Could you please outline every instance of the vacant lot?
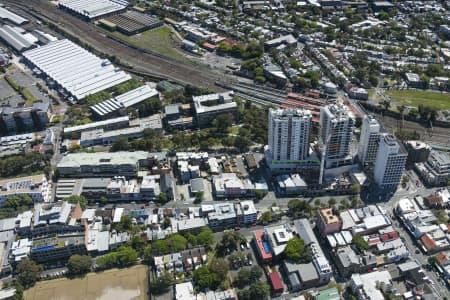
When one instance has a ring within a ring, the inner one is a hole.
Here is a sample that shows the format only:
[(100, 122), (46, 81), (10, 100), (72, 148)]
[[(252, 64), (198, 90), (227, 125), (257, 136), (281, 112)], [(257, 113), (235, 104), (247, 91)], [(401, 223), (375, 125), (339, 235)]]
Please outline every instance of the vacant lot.
[(26, 291), (24, 296), (24, 300), (107, 300), (111, 299), (144, 300), (148, 299), (148, 294), (147, 266), (139, 265), (134, 267), (120, 270), (116, 269), (110, 270), (100, 273), (91, 273), (80, 279), (59, 279), (48, 281), (39, 282), (33, 288)]
[(113, 32), (105, 31), (110, 35), (120, 39), (130, 44), (147, 50), (156, 52), (167, 57), (169, 57), (177, 61), (190, 62), (180, 51), (175, 49), (180, 48), (181, 42), (174, 32), (167, 26), (162, 26), (157, 28), (146, 31), (132, 36), (128, 36), (116, 31), (117, 32)]
[(393, 102), (400, 105), (413, 106), (417, 107), (420, 105), (427, 106), (439, 110), (446, 110), (450, 109), (450, 94), (441, 93), (437, 92), (430, 92), (414, 90), (389, 90), (384, 92), (392, 98)]

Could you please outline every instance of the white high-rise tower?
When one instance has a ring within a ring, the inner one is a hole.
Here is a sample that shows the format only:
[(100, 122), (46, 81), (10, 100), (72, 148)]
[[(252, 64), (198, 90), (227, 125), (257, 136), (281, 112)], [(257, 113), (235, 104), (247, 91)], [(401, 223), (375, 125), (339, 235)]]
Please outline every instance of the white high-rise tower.
[(304, 160), (308, 157), (311, 125), (311, 115), (310, 111), (306, 110), (280, 109), (275, 110), (271, 109), (269, 112), (268, 143), (272, 161), (297, 161)]
[(374, 174), (374, 178), (379, 187), (386, 188), (396, 188), (400, 182), (405, 166), (407, 158), (407, 153), (401, 146), (393, 135), (387, 134), (383, 134), (380, 139), (380, 143), (375, 163)]
[(321, 149), (324, 149), (325, 168), (333, 168), (349, 164), (352, 162), (352, 158), (350, 154), (350, 144), (352, 139), (355, 120), (353, 113), (349, 111), (345, 105), (341, 104), (332, 104), (321, 108), (320, 113), (320, 124), (319, 141)]
[(370, 115), (365, 115), (362, 122), (361, 133), (358, 149), (358, 156), (359, 160), (363, 166), (369, 166), (374, 164), (377, 155), (380, 138), (380, 125), (374, 117)]

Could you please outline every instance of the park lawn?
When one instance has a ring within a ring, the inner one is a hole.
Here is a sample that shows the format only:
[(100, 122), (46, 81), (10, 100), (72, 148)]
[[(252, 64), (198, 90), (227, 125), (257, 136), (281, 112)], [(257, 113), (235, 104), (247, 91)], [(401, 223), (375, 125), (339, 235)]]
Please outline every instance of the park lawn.
[(149, 30), (132, 36), (128, 36), (116, 31), (112, 32), (99, 27), (109, 34), (130, 44), (147, 50), (156, 52), (160, 54), (181, 62), (192, 62), (181, 53), (174, 48), (181, 46), (181, 42), (177, 36), (172, 31), (168, 26), (161, 26), (161, 27)]
[(370, 100), (374, 100), (379, 101), (381, 100), (381, 96), (380, 98), (376, 93), (375, 89), (368, 89), (368, 95)]
[(415, 90), (389, 90), (384, 92), (392, 98), (393, 102), (400, 105), (411, 106), (417, 107), (421, 105), (435, 109), (440, 110), (450, 110), (450, 94), (441, 93), (437, 92), (431, 92)]

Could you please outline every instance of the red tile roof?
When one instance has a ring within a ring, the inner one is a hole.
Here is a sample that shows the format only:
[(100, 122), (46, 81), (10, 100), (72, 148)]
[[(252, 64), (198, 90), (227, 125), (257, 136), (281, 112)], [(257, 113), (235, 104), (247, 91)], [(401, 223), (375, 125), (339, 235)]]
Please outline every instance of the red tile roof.
[(394, 231), (380, 235), (381, 240), (384, 242), (394, 240), (399, 238), (399, 236), (398, 232)]
[(213, 50), (217, 48), (217, 46), (207, 42), (205, 42), (201, 45), (204, 47), (208, 49)]
[(372, 238), (371, 238), (367, 241), (369, 246), (372, 246), (377, 244), (380, 243), (380, 238), (378, 237), (374, 237)]
[(427, 234), (425, 234), (420, 238), (422, 242), (427, 250), (431, 250), (437, 247), (436, 242)]
[(435, 255), (435, 257), (439, 263), (440, 265), (444, 265), (448, 260), (448, 258), (444, 252), (439, 252), (439, 253)]
[(254, 232), (255, 240), (260, 254), (263, 261), (268, 261), (272, 259), (272, 255), (271, 253), (267, 253), (264, 247), (263, 242), (263, 237), (265, 232), (263, 230), (259, 230)]
[(426, 198), (427, 202), (428, 200), (429, 205), (434, 206), (432, 205), (438, 206), (442, 206), (443, 204), (443, 200), (441, 196), (435, 195), (431, 195)]
[(272, 288), (275, 292), (283, 292), (284, 289), (283, 286), (281, 279), (278, 273), (279, 272), (273, 272), (269, 274), (269, 278)]

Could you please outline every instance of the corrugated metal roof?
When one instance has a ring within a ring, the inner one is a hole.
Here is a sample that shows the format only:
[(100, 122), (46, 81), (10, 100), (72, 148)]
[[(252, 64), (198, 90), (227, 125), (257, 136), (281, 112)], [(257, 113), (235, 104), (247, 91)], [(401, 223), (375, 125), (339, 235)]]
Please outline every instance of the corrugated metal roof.
[(23, 53), (23, 56), (33, 64), (45, 74), (50, 77), (57, 83), (78, 100), (80, 100), (90, 94), (94, 94), (131, 79), (130, 75), (113, 66), (110, 61), (99, 58), (83, 48), (68, 40), (64, 39), (59, 41), (51, 42), (44, 46)]
[(0, 7), (0, 19), (6, 19), (12, 22), (17, 25), (21, 25), (28, 22), (28, 20), (2, 7)]

